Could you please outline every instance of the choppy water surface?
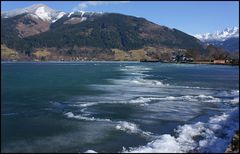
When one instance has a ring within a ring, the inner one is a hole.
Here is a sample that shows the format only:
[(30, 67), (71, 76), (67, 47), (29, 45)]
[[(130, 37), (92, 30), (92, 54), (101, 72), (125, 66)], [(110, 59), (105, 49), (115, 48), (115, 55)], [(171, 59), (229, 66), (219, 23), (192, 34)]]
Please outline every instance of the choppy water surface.
[(223, 152), (228, 144), (235, 130), (239, 128), (239, 67), (216, 65), (169, 64), (153, 63), (115, 62), (95, 62), (65, 63), (49, 62), (47, 63), (2, 63), (1, 88), (1, 143), (2, 152), (123, 152)]

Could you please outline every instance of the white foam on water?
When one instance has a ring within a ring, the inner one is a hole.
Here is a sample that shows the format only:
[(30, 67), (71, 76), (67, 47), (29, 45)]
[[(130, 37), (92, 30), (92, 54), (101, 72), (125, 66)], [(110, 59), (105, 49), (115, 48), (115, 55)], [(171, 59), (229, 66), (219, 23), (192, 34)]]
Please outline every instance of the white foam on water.
[(140, 74), (147, 72), (148, 72), (152, 69), (146, 68), (134, 67), (136, 68), (129, 68), (131, 69), (127, 68), (120, 68), (120, 71), (122, 71), (126, 73), (142, 73)]
[(221, 115), (217, 116), (210, 117), (209, 121), (206, 123), (198, 122), (192, 125), (188, 124), (182, 125), (184, 126), (179, 126), (177, 130), (175, 130), (177, 136), (172, 136), (168, 134), (161, 135), (157, 139), (150, 142), (147, 145), (133, 148), (134, 147), (130, 147), (129, 150), (123, 148), (122, 152), (141, 153), (170, 152), (175, 153), (198, 152), (224, 152), (224, 151), (230, 142), (235, 130), (239, 129), (238, 115), (239, 113), (239, 106)]
[(116, 127), (117, 130), (121, 130), (132, 133), (136, 133), (138, 130), (138, 129), (137, 125), (129, 122), (124, 121), (120, 121), (118, 125)]
[(98, 153), (96, 151), (92, 150), (88, 150), (83, 153)]
[(84, 107), (92, 106), (97, 105), (100, 103), (98, 102), (91, 103), (89, 102), (85, 102), (87, 103), (83, 103), (75, 105), (75, 106)]
[(122, 71), (126, 74), (128, 74), (138, 76), (148, 76), (150, 75), (144, 74), (142, 73), (148, 72), (153, 69), (150, 68), (141, 66), (125, 66), (122, 68), (120, 68), (120, 71)]
[(161, 86), (159, 87), (170, 86), (167, 84), (165, 84), (160, 81), (156, 80), (145, 79), (138, 77), (132, 79), (131, 78), (129, 79), (123, 79), (111, 80), (110, 78), (110, 81), (114, 82), (112, 83), (120, 86), (123, 85), (121, 86), (127, 85), (128, 87), (132, 85), (135, 86), (139, 86), (150, 87), (148, 86), (152, 87), (153, 86), (157, 87)]
[[(149, 76), (145, 74), (141, 74), (143, 75), (140, 75), (132, 77), (131, 76), (127, 78), (123, 79), (107, 79), (116, 87), (122, 87), (122, 86), (126, 87), (126, 86), (130, 88), (134, 87), (138, 86), (136, 87), (153, 88), (158, 88), (158, 89), (155, 90), (159, 90), (159, 88), (166, 88), (179, 89), (183, 90), (186, 89), (192, 89), (207, 90), (211, 88), (192, 87), (184, 86), (178, 86), (172, 85), (165, 83), (162, 82), (158, 80), (145, 79), (144, 77)], [(106, 88), (110, 86), (109, 85), (105, 85)], [(99, 85), (95, 86), (98, 87), (99, 87)]]
[(153, 136), (154, 135), (150, 132), (144, 131), (139, 128), (137, 124), (136, 126), (136, 124), (125, 121), (119, 121), (115, 128), (118, 130), (120, 130), (126, 132), (130, 134), (138, 134), (144, 137), (148, 138), (152, 138)]
[(138, 79), (130, 80), (131, 82), (135, 84), (146, 85), (161, 86), (168, 86), (168, 84), (164, 84), (161, 82), (156, 80), (152, 80), (139, 78)]
[[(130, 99), (122, 100), (116, 100), (108, 99), (110, 100), (105, 99), (94, 102), (83, 102), (79, 101), (75, 104), (71, 104), (70, 106), (83, 107), (88, 107), (103, 104), (136, 104), (142, 106), (149, 105), (148, 103), (155, 100), (160, 101), (183, 101), (202, 102), (221, 102), (221, 99), (212, 96), (204, 95), (198, 95), (196, 96), (186, 95), (184, 96), (176, 96), (158, 97), (153, 97), (145, 96), (135, 97)], [(231, 103), (237, 103), (237, 98), (233, 100), (231, 100)]]
[(211, 96), (207, 95), (203, 95), (191, 96), (186, 95), (186, 96), (179, 97), (183, 99), (183, 100), (194, 101), (209, 102), (221, 102), (221, 99)]
[[(131, 83), (139, 85), (145, 85), (162, 86), (167, 86), (167, 84), (163, 84), (162, 82), (155, 80), (146, 79), (142, 78), (150, 75), (144, 74), (142, 73), (147, 72), (153, 69), (141, 66), (125, 66), (124, 68), (120, 69), (120, 70), (132, 75), (135, 75), (136, 77), (132, 79), (126, 80), (125, 79), (125, 84), (127, 81), (127, 83)], [(124, 83), (124, 82), (118, 82), (118, 81), (116, 82), (121, 84)]]
[(141, 66), (125, 66), (124, 68), (128, 71), (148, 71), (153, 69), (147, 67)]
[(71, 112), (68, 112), (63, 115), (65, 115), (69, 118), (79, 119), (80, 120), (93, 121), (108, 122), (112, 121), (109, 119), (102, 119), (91, 117), (87, 117), (80, 115), (75, 115)]
[(239, 90), (233, 90), (229, 91), (224, 91), (218, 92), (219, 97), (220, 96), (227, 97), (239, 97)]
[(230, 92), (232, 96), (233, 96), (235, 97), (231, 100), (230, 101), (231, 104), (239, 104), (239, 90), (233, 90)]
[(221, 99), (213, 97), (213, 96), (199, 95), (194, 97), (197, 98), (203, 101), (204, 102), (220, 102), (221, 100)]
[(147, 105), (148, 105), (147, 103), (152, 101), (153, 100), (158, 99), (159, 98), (143, 97), (137, 97), (127, 100), (105, 100), (94, 102), (84, 102), (78, 101), (77, 104), (72, 104), (69, 106), (82, 107), (88, 107), (103, 104), (138, 104), (142, 106)]
[(124, 148), (123, 146), (123, 151), (120, 153), (161, 153), (177, 153), (181, 152), (181, 150), (175, 138), (168, 134), (164, 134), (166, 135), (163, 135), (158, 139), (149, 143), (145, 146), (143, 146), (136, 148), (130, 148), (130, 150), (126, 150), (125, 146)]
[(209, 102), (221, 102), (221, 99), (213, 97), (213, 96), (202, 95), (192, 96), (188, 95), (184, 95), (186, 96), (175, 96), (159, 97), (152, 97), (146, 98), (144, 99), (153, 100), (161, 100), (168, 101), (166, 100), (173, 101), (194, 101)]
[(131, 104), (136, 104), (145, 105), (149, 105), (146, 103), (151, 102), (152, 99), (151, 98), (139, 97), (140, 98), (133, 99), (128, 102)]
[(129, 74), (137, 76), (148, 76), (150, 75), (140, 73), (138, 72), (133, 72), (129, 73)]
[(63, 115), (65, 115), (69, 118), (80, 119), (78, 120), (94, 121), (109, 122), (116, 123), (115, 129), (123, 131), (130, 134), (137, 134), (148, 139), (151, 138), (155, 138), (151, 132), (144, 131), (139, 128), (136, 124), (125, 121), (120, 121), (114, 122), (116, 121), (112, 121), (109, 119), (102, 119), (91, 117), (85, 117), (81, 115), (75, 115), (71, 112), (68, 112)]
[(232, 90), (231, 93), (233, 95), (238, 95), (239, 97), (239, 90)]
[(206, 90), (210, 90), (214, 88), (201, 87), (197, 86), (192, 87), (194, 86), (186, 86), (174, 85), (170, 85), (173, 87), (184, 89), (193, 89)]
[(239, 97), (235, 97), (234, 99), (230, 100), (230, 103), (233, 104), (239, 104)]

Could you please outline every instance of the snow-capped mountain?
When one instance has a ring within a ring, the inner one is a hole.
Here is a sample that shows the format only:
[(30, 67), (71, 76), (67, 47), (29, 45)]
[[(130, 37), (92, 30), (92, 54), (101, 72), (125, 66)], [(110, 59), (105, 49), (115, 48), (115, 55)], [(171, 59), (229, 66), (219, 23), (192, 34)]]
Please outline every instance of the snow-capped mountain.
[(202, 41), (205, 45), (213, 45), (217, 47), (223, 48), (224, 50), (232, 52), (233, 51), (239, 51), (239, 29), (238, 27), (235, 27), (231, 28), (227, 28), (222, 31), (219, 32), (219, 31), (213, 33), (199, 34), (195, 35), (195, 37)]
[(238, 27), (235, 27), (231, 28), (227, 28), (222, 31), (219, 32), (219, 31), (212, 33), (201, 34), (197, 34), (194, 36), (203, 42), (216, 41), (224, 41), (230, 38), (235, 38), (239, 37), (239, 29)]
[[(126, 51), (138, 49), (145, 50), (146, 47), (149, 51), (149, 54), (140, 55), (145, 57), (148, 55), (155, 58), (159, 54), (161, 49), (167, 52), (171, 49), (182, 50), (190, 48), (200, 52), (200, 51), (204, 51), (204, 48), (199, 40), (179, 30), (170, 28), (156, 24), (143, 18), (117, 13), (108, 12), (108, 13), (81, 11), (79, 10), (61, 15), (60, 12), (54, 11), (43, 5), (35, 5), (28, 8), (13, 11), (5, 13), (5, 19), (2, 15), (1, 30), (3, 33), (1, 36), (2, 44), (5, 44), (9, 48), (25, 54), (30, 58), (34, 58), (35, 52), (40, 51), (48, 51), (53, 59), (60, 57), (58, 56), (70, 57), (82, 57), (85, 59), (114, 59), (114, 53), (111, 49), (117, 49)], [(152, 47), (150, 51), (147, 47)], [(130, 57), (128, 54), (126, 57)]]
[[(26, 13), (31, 16), (35, 18), (39, 18), (44, 21), (49, 21), (47, 22), (53, 23), (60, 19), (61, 18), (65, 15), (68, 17), (66, 18), (71, 18), (75, 16), (79, 16), (82, 18), (81, 21), (85, 21), (88, 18), (94, 15), (95, 16), (101, 15), (104, 13), (102, 12), (93, 12), (79, 11), (81, 10), (68, 13), (60, 11), (57, 11), (51, 8), (46, 5), (42, 4), (37, 4), (21, 9), (17, 9), (12, 11), (2, 12), (1, 13), (1, 17), (4, 18), (8, 18), (12, 17)], [(74, 18), (73, 20), (75, 20)]]
[(31, 14), (33, 17), (37, 17), (45, 21), (54, 22), (56, 21), (64, 15), (66, 14), (65, 12), (57, 11), (43, 4), (36, 4), (22, 9), (18, 9), (11, 11), (1, 13), (1, 15), (2, 17), (7, 18), (11, 17), (25, 13)]
[[(43, 4), (37, 4), (21, 9), (17, 9), (12, 11), (2, 12), (1, 13), (1, 18), (3, 19), (7, 19), (11, 20), (12, 18), (16, 17), (14, 21), (16, 24), (15, 26), (18, 31), (18, 37), (23, 38), (35, 35), (44, 32), (48, 31), (51, 26), (55, 26), (59, 24), (79, 24), (80, 23), (87, 20), (91, 20), (91, 21), (97, 18), (103, 14), (102, 12), (98, 13), (99, 12), (88, 12), (77, 10), (73, 12), (67, 13), (59, 11), (57, 11)], [(61, 21), (58, 19), (63, 19)], [(57, 22), (59, 21), (61, 22), (59, 23)]]

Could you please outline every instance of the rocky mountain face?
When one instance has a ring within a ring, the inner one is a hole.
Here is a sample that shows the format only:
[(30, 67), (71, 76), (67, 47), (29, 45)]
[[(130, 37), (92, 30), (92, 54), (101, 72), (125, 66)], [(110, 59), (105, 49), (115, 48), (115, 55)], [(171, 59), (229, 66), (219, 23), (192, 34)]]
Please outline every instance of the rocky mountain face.
[(68, 13), (53, 10), (45, 5), (39, 4), (41, 5), (34, 5), (30, 7), (9, 12), (3, 12), (1, 15), (1, 34), (2, 44), (18, 53), (26, 55), (32, 59), (36, 58), (51, 59), (66, 59), (70, 60), (73, 58), (79, 59), (114, 60), (139, 60), (143, 58), (148, 59), (155, 58), (159, 59), (165, 57), (171, 57), (171, 53), (177, 51), (184, 51), (193, 50), (201, 54), (205, 49), (201, 42), (196, 38), (178, 30), (155, 24), (143, 18), (114, 13), (106, 13), (86, 12), (80, 11)]
[(235, 27), (231, 28), (227, 28), (220, 32), (218, 31), (213, 33), (199, 34), (195, 35), (195, 37), (201, 40), (204, 44), (208, 45), (212, 45), (225, 49), (225, 50), (230, 52), (239, 51), (239, 29), (238, 27)]
[(35, 35), (49, 30), (50, 26), (50, 23), (48, 21), (39, 19), (36, 15), (31, 14), (27, 14), (23, 16), (22, 16), (18, 19), (17, 20), (16, 28), (18, 31), (18, 36), (21, 38), (23, 38)]

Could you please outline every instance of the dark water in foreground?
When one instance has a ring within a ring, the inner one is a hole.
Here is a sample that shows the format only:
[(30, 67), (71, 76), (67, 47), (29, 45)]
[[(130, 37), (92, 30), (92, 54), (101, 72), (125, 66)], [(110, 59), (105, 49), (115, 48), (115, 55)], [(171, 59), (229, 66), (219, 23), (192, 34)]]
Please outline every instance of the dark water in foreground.
[(89, 152), (93, 150), (97, 152), (187, 152), (191, 151), (206, 152), (220, 152), (224, 151), (235, 129), (239, 128), (239, 67), (215, 65), (173, 64), (121, 62), (92, 62), (70, 63), (2, 63), (1, 82), (1, 152)]

